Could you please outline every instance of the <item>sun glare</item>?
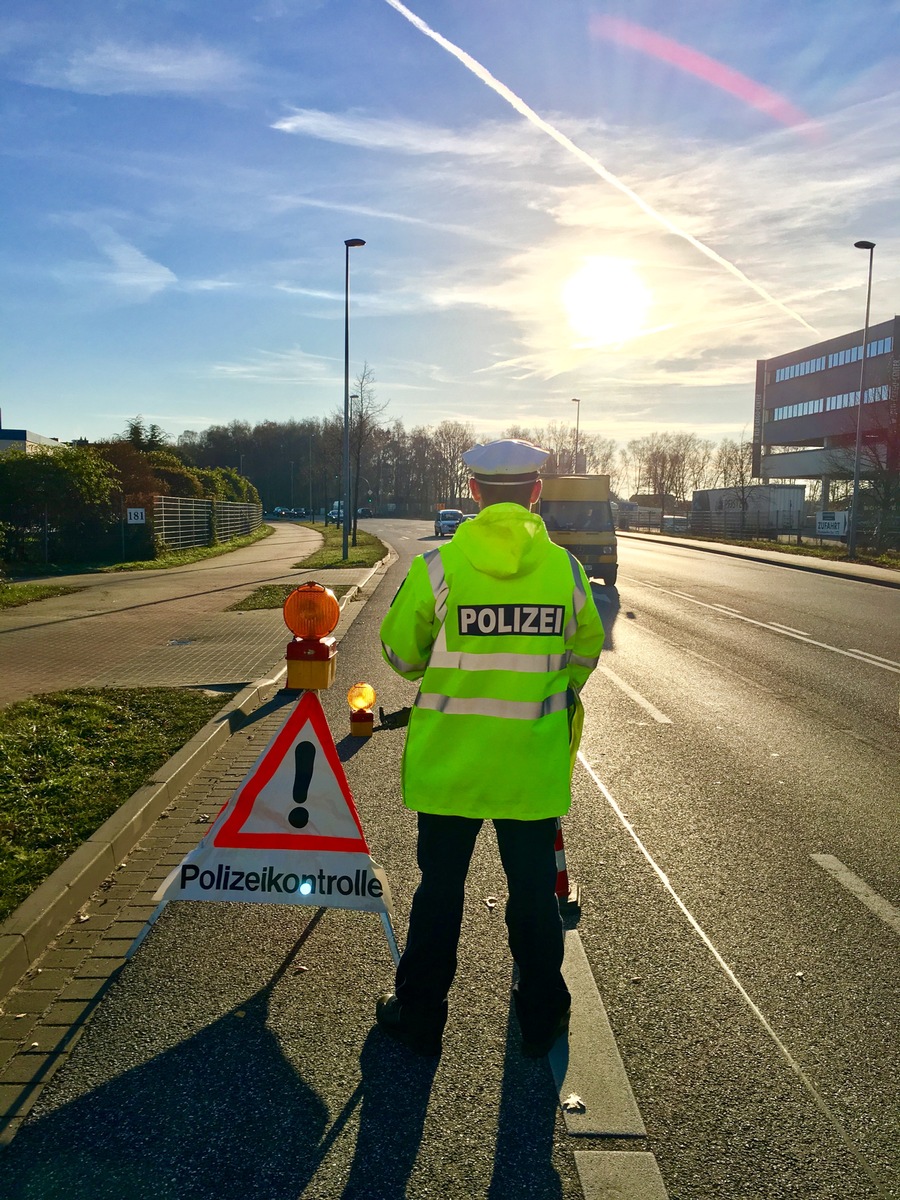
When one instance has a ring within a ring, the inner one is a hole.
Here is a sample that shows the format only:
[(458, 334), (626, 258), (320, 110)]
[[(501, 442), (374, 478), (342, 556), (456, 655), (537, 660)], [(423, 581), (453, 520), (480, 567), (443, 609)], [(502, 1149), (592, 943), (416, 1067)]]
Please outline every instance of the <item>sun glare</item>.
[(625, 342), (641, 334), (652, 299), (650, 291), (628, 260), (603, 257), (588, 257), (577, 271), (566, 280), (562, 290), (562, 300), (571, 329), (580, 340), (578, 345), (596, 347)]

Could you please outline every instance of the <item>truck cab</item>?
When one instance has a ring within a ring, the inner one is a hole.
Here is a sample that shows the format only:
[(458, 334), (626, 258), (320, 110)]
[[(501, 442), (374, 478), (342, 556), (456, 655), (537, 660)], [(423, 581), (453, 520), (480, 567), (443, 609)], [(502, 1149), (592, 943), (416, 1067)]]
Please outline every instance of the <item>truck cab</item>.
[(552, 541), (566, 548), (582, 563), (589, 578), (600, 578), (606, 586), (614, 586), (617, 579), (617, 543), (614, 518), (610, 501), (609, 476), (604, 475), (544, 476), (539, 510)]

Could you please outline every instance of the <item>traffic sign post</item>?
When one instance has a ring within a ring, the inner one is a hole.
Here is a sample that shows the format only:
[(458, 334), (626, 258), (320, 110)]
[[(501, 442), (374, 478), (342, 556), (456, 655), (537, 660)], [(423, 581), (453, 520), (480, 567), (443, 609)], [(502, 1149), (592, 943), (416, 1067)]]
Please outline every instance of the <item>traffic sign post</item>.
[(581, 892), (580, 885), (569, 880), (562, 832), (561, 819), (557, 817), (556, 822), (557, 829), (554, 848), (556, 857), (557, 871), (556, 894), (558, 905), (562, 915), (573, 915), (579, 913), (581, 908)]

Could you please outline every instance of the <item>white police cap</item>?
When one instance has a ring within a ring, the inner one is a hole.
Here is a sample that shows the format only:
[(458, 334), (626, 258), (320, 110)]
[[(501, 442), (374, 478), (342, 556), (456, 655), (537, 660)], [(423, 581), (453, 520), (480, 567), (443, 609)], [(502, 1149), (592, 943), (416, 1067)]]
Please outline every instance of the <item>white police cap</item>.
[(519, 439), (502, 439), (482, 445), (477, 445), (463, 454), (462, 459), (474, 478), (494, 484), (512, 484), (534, 480), (551, 452)]

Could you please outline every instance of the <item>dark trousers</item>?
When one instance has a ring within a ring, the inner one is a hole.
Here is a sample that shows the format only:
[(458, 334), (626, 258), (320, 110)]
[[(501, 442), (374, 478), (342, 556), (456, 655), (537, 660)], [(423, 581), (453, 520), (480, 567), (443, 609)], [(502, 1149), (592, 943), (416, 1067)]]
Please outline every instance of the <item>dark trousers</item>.
[[(513, 994), (518, 1018), (525, 1038), (541, 1038), (570, 1006), (570, 995), (560, 972), (563, 959), (563, 932), (555, 891), (557, 872), (555, 855), (556, 821), (552, 818), (536, 821), (494, 820), (500, 855), (509, 888), (505, 914), (510, 949), (519, 971)], [(401, 1004), (424, 1014), (441, 1014), (457, 968), (457, 952), (463, 911), (465, 882), (477, 835), (483, 823), (480, 819), (419, 813), (417, 857), (422, 879), (413, 899), (407, 943), (396, 972), (396, 993)]]

